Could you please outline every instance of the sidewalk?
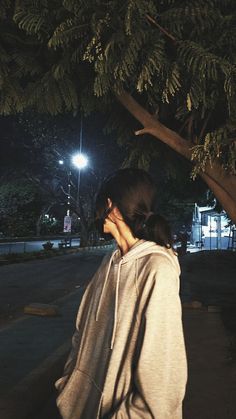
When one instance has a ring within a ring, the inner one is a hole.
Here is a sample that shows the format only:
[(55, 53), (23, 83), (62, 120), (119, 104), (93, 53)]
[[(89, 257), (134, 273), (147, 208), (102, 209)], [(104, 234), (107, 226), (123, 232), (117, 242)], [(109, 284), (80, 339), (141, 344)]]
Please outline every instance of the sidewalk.
[(188, 360), (189, 376), (187, 390), (184, 405), (184, 419), (235, 419), (236, 415), (236, 363), (231, 362), (229, 356), (229, 338), (227, 335), (221, 319), (220, 313), (213, 313), (209, 312), (205, 309), (183, 309), (183, 319)]
[[(46, 404), (52, 393), (54, 382), (61, 372), (67, 354), (70, 347), (71, 338), (74, 328), (76, 314), (83, 290), (79, 289), (58, 301), (61, 317), (45, 318), (33, 316), (25, 316), (4, 329), (0, 330), (0, 354), (1, 364), (0, 387), (0, 419), (35, 419), (39, 410)], [(184, 405), (184, 419), (234, 419), (236, 408), (236, 365), (231, 364), (227, 358), (229, 341), (219, 313), (210, 313), (203, 309), (184, 309), (183, 314), (185, 335), (189, 366), (189, 379), (186, 397)]]
[(33, 419), (37, 411), (47, 399), (53, 388), (54, 382), (60, 373), (71, 344), (71, 339), (74, 329), (77, 310), (84, 290), (80, 287), (78, 290), (57, 301), (61, 315), (57, 317), (47, 317), (25, 316), (17, 320), (5, 328), (0, 329), (0, 419), (19, 419), (28, 418)]

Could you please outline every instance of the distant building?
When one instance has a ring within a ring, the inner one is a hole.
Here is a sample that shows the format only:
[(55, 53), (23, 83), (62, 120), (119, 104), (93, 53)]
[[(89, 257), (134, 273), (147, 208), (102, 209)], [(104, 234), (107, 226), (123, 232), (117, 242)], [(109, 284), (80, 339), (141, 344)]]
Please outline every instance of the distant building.
[(200, 248), (209, 249), (226, 249), (230, 248), (230, 234), (232, 229), (230, 229), (225, 211), (219, 213), (215, 211), (214, 207), (201, 207), (195, 204), (193, 214), (191, 234), (190, 241), (191, 244)]

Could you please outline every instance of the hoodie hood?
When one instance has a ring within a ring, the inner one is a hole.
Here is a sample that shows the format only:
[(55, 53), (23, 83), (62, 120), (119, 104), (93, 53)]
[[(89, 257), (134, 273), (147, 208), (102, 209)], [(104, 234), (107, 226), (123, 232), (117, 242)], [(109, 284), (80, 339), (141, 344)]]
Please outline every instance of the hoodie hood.
[(113, 262), (118, 262), (119, 258), (122, 264), (126, 263), (132, 260), (135, 260), (150, 254), (159, 254), (167, 257), (169, 261), (173, 264), (174, 268), (178, 270), (178, 274), (180, 274), (180, 269), (177, 256), (172, 248), (168, 248), (158, 245), (154, 242), (142, 240), (140, 240), (123, 256), (121, 255), (121, 251), (118, 249), (112, 253)]
[(111, 269), (112, 263), (118, 264), (116, 280), (115, 301), (113, 323), (113, 328), (110, 348), (113, 349), (116, 333), (118, 313), (119, 297), (120, 274), (122, 265), (138, 259), (145, 256), (152, 254), (157, 254), (161, 255), (165, 257), (169, 260), (179, 276), (180, 272), (180, 269), (177, 257), (172, 248), (168, 249), (153, 242), (143, 240), (139, 240), (125, 255), (122, 255), (120, 249), (116, 249), (111, 255), (105, 277), (96, 313), (96, 321), (98, 321), (99, 315), (101, 309), (105, 291), (108, 282), (109, 274)]

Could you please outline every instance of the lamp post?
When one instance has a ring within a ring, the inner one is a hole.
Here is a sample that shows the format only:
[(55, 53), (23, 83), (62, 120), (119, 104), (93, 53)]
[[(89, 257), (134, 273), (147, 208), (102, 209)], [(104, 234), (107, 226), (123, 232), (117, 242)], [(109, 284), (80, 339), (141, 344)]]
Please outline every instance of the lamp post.
[(88, 159), (86, 155), (80, 152), (72, 156), (72, 162), (75, 167), (79, 169), (78, 174), (78, 180), (77, 199), (77, 206), (79, 209), (79, 201), (80, 183), (81, 173), (81, 169), (84, 169), (88, 164)]
[[(66, 214), (64, 218), (64, 223), (63, 232), (66, 233), (70, 233), (71, 231), (71, 218), (70, 214), (71, 196), (71, 169), (67, 170), (67, 194), (66, 192), (67, 198), (67, 210)], [(61, 165), (64, 165), (64, 160), (61, 159), (57, 162)]]
[(69, 171), (68, 174), (68, 185), (67, 200), (67, 216), (70, 216), (70, 212), (71, 198), (71, 181), (70, 183), (71, 175), (71, 171)]
[[(78, 174), (77, 195), (76, 199), (77, 207), (78, 209), (79, 207), (79, 199), (80, 181), (81, 169), (85, 168), (88, 164), (88, 160), (87, 156), (80, 152), (71, 156), (71, 162), (78, 170), (79, 168)], [(71, 216), (70, 212), (71, 202), (71, 171), (70, 168), (67, 172), (68, 181), (67, 186), (67, 210), (66, 214), (64, 218), (64, 225), (63, 232), (66, 233), (71, 233)], [(60, 165), (64, 165), (64, 160), (60, 159), (59, 162)]]
[(84, 219), (84, 216), (83, 211), (80, 205), (80, 188), (81, 174), (81, 170), (82, 170), (87, 167), (88, 163), (88, 159), (86, 155), (81, 152), (81, 149), (80, 152), (79, 152), (72, 156), (72, 163), (78, 170), (77, 194), (76, 199), (76, 204), (77, 210), (80, 216), (80, 223), (81, 233), (80, 244), (81, 246), (85, 243), (87, 242), (87, 232), (86, 223)]

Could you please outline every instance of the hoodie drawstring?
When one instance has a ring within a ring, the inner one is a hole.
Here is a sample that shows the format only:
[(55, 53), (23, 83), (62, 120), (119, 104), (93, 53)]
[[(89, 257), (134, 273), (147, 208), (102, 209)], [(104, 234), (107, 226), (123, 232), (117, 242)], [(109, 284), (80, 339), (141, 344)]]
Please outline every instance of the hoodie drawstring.
[(110, 272), (111, 266), (115, 252), (114, 252), (111, 257), (108, 265), (108, 269), (107, 270), (106, 275), (103, 286), (99, 301), (95, 318), (96, 321), (98, 321), (98, 318), (102, 301), (103, 296), (108, 279), (109, 274)]
[(109, 348), (113, 349), (115, 338), (117, 326), (118, 311), (119, 295), (119, 291), (120, 275), (121, 267), (123, 259), (121, 257), (120, 263), (119, 261), (117, 276), (116, 284), (115, 301), (114, 318), (113, 325), (113, 329), (111, 341), (111, 347)]
[[(110, 348), (113, 349), (115, 338), (117, 326), (118, 313), (119, 293), (120, 276), (121, 266), (123, 261), (122, 257), (118, 265), (117, 277), (116, 281), (115, 298), (114, 316), (112, 333), (111, 344)], [(111, 256), (108, 266), (108, 267), (105, 278), (100, 297), (99, 302), (96, 313), (95, 320), (98, 321), (98, 319), (102, 303), (103, 297), (107, 283), (112, 263), (114, 256), (116, 252)]]

